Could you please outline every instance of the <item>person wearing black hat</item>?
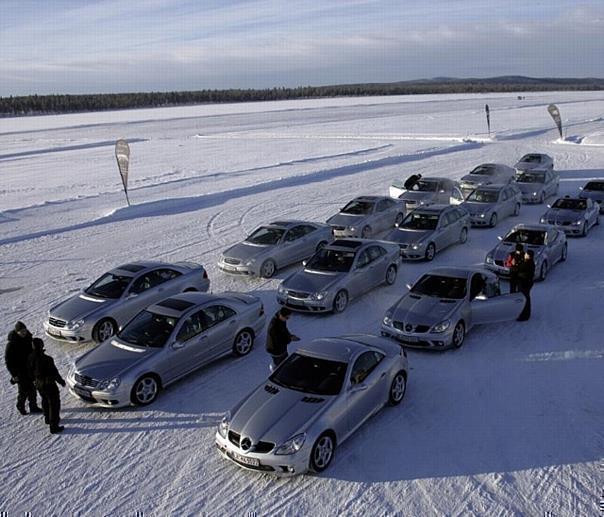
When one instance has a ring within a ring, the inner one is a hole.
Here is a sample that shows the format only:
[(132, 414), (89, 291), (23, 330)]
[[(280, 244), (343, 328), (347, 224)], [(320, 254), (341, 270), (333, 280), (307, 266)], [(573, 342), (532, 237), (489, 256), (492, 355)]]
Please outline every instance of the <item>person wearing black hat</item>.
[(421, 174), (413, 174), (405, 181), (403, 187), (407, 190), (411, 190), (416, 183), (422, 178)]
[(291, 310), (285, 307), (283, 307), (276, 313), (269, 324), (267, 335), (266, 350), (273, 359), (274, 368), (278, 367), (288, 356), (288, 344), (293, 341), (299, 341), (298, 337), (290, 333), (287, 327), (287, 321), (291, 315)]
[(523, 246), (521, 243), (517, 243), (514, 251), (506, 260), (506, 266), (509, 267), (510, 273), (510, 292), (515, 293), (520, 291), (519, 271), (524, 260), (525, 255)]
[(26, 415), (25, 402), (28, 401), (30, 413), (41, 413), (42, 411), (37, 404), (37, 400), (36, 391), (28, 371), (27, 363), (29, 354), (32, 352), (32, 336), (23, 322), (19, 321), (15, 324), (14, 329), (8, 335), (8, 342), (5, 349), (5, 364), (11, 376), (10, 383), (18, 385), (18, 393), (16, 406), (18, 410), (22, 415)]
[(50, 426), (50, 434), (56, 434), (61, 432), (65, 429), (60, 424), (60, 397), (57, 383), (64, 387), (66, 384), (56, 368), (53, 358), (44, 353), (44, 342), (39, 338), (33, 338), (33, 351), (29, 358), (29, 368), (34, 380), (34, 384), (42, 398), (42, 406), (44, 414), (45, 423)]
[(517, 319), (519, 321), (526, 321), (530, 319), (531, 313), (531, 300), (530, 293), (533, 286), (536, 266), (534, 260), (534, 250), (527, 250), (524, 259), (519, 267), (518, 274), (519, 290), (525, 295), (525, 304), (523, 310)]

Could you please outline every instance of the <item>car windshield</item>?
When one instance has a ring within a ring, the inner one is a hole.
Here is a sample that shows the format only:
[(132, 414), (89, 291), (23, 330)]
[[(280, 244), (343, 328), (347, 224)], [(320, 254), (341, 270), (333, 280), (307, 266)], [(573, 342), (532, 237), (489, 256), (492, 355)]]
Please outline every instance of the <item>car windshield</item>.
[(411, 187), (410, 191), (430, 192), (434, 192), (437, 190), (438, 182), (429, 180), (420, 180)]
[(533, 163), (537, 163), (541, 161), (541, 159), (540, 155), (536, 154), (530, 154), (523, 156), (520, 161), (520, 162)]
[(467, 201), (482, 203), (496, 203), (498, 200), (499, 192), (491, 190), (484, 190), (476, 189), (468, 196)]
[(503, 240), (504, 242), (509, 243), (519, 243), (533, 245), (543, 245), (545, 241), (546, 232), (542, 230), (537, 230), (519, 229), (508, 234)]
[(399, 229), (424, 230), (435, 230), (437, 226), (439, 218), (438, 214), (419, 213), (415, 211), (408, 214), (399, 226)]
[(516, 175), (516, 182), (521, 183), (545, 183), (545, 173), (524, 172)]
[(585, 210), (587, 207), (587, 202), (582, 199), (569, 199), (564, 198), (556, 200), (552, 207), (552, 208), (557, 209), (580, 210)]
[(285, 388), (312, 394), (323, 395), (337, 395), (341, 390), (344, 381), (348, 363), (317, 358), (305, 355), (294, 353), (286, 360), (270, 378), (272, 382)]
[(604, 191), (604, 181), (591, 181), (593, 182), (588, 182), (584, 188), (584, 190), (599, 191)]
[(278, 243), (285, 232), (285, 229), (278, 228), (274, 227), (260, 227), (251, 234), (245, 241), (255, 244), (264, 245), (274, 245)]
[(466, 291), (467, 278), (463, 278), (437, 275), (431, 274), (426, 274), (413, 286), (410, 292), (415, 294), (441, 298), (460, 299), (464, 298)]
[(306, 266), (306, 270), (311, 270), (331, 272), (348, 272), (351, 268), (355, 256), (354, 252), (350, 251), (327, 249), (324, 248), (318, 251), (309, 261)]
[(128, 323), (117, 335), (122, 340), (130, 344), (139, 346), (157, 348), (163, 347), (172, 333), (178, 321), (178, 318), (163, 315), (144, 310)]
[(113, 299), (120, 298), (125, 291), (132, 280), (132, 277), (116, 275), (111, 273), (107, 273), (103, 275), (87, 288), (86, 288), (84, 292), (90, 295), (102, 298)]
[(349, 202), (345, 207), (341, 209), (341, 213), (356, 215), (360, 215), (371, 214), (373, 210), (374, 203), (367, 201), (354, 200)]
[(495, 168), (491, 166), (485, 165), (481, 165), (472, 170), (470, 174), (477, 175), (493, 175), (495, 172)]

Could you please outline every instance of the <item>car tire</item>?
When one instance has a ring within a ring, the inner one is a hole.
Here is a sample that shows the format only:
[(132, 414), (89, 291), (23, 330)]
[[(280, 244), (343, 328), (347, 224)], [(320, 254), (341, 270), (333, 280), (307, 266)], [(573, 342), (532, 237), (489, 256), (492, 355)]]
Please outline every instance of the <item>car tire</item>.
[(395, 226), (397, 226), (401, 224), (404, 219), (404, 214), (400, 213), (398, 213), (395, 219)]
[(371, 237), (372, 230), (370, 226), (364, 226), (361, 232), (361, 238), (366, 239), (367, 239), (370, 237)]
[(386, 272), (385, 279), (385, 283), (388, 285), (392, 285), (395, 283), (397, 276), (397, 267), (393, 264), (391, 264), (388, 268)]
[(465, 244), (467, 242), (468, 234), (468, 228), (464, 227), (461, 231), (459, 241), (461, 244)]
[(327, 241), (320, 241), (317, 245), (315, 249), (316, 252), (320, 251), (321, 249), (325, 247), (328, 243)]
[(568, 246), (569, 245), (565, 244), (562, 251), (560, 261), (563, 262), (567, 260), (568, 250)]
[(253, 347), (254, 343), (254, 336), (253, 332), (249, 329), (242, 329), (236, 336), (233, 343), (233, 352), (237, 357), (242, 357), (250, 353)]
[(388, 402), (390, 406), (395, 406), (401, 403), (403, 399), (406, 392), (406, 377), (405, 372), (401, 370), (395, 376), (391, 384), (389, 392), (389, 398)]
[(319, 473), (327, 469), (334, 456), (336, 444), (333, 435), (329, 432), (325, 432), (316, 440), (311, 450), (309, 467), (312, 472)]
[(348, 294), (346, 290), (341, 290), (336, 293), (334, 298), (333, 307), (333, 312), (337, 314), (338, 313), (342, 313), (347, 307), (349, 299), (348, 298)]
[(540, 281), (544, 281), (546, 279), (548, 272), (548, 265), (547, 261), (544, 261), (541, 266), (539, 275), (539, 279)]
[(497, 225), (498, 219), (497, 213), (493, 213), (490, 219), (489, 224), (490, 227), (493, 228)]
[(113, 319), (109, 318), (105, 318), (96, 323), (93, 329), (92, 334), (92, 338), (96, 343), (100, 343), (110, 338), (116, 334), (117, 330), (117, 324)]
[(434, 243), (429, 243), (426, 249), (425, 255), (425, 259), (428, 261), (432, 261), (433, 260), (436, 253), (436, 249)]
[(460, 320), (456, 325), (453, 332), (452, 343), (453, 347), (457, 349), (461, 348), (464, 342), (465, 338), (465, 326), (464, 322)]
[(266, 259), (262, 264), (260, 270), (260, 276), (264, 278), (272, 278), (274, 275), (277, 269), (274, 260), (270, 259)]
[(145, 406), (150, 404), (155, 401), (161, 388), (159, 378), (153, 374), (146, 374), (139, 378), (134, 384), (131, 391), (131, 401), (134, 405), (141, 406)]
[(518, 216), (520, 212), (521, 206), (521, 204), (520, 203), (516, 203), (513, 215), (516, 216)]

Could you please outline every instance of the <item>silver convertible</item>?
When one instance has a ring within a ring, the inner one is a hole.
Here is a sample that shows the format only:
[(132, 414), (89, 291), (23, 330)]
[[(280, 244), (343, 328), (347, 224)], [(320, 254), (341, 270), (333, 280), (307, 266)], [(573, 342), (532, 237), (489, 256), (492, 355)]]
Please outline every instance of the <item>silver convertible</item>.
[(280, 304), (297, 311), (314, 312), (332, 312), (341, 313), (346, 309), (350, 300), (383, 283), (391, 285), (395, 282), (400, 261), (399, 246), (389, 242), (355, 239), (337, 240), (317, 252), (305, 265), (304, 269), (289, 276), (280, 285), (277, 292), (277, 300)]
[(202, 265), (190, 262), (182, 262), (173, 264), (147, 261), (124, 264), (104, 274), (82, 291), (51, 307), (43, 324), (46, 334), (54, 339), (70, 342), (83, 342), (91, 340), (98, 343), (109, 338), (143, 308), (171, 295), (186, 291), (208, 291), (210, 283), (207, 273)]
[(227, 293), (216, 295), (201, 293), (184, 293), (161, 301), (142, 311), (112, 339), (106, 341), (78, 358), (68, 374), (67, 381), (71, 393), (82, 400), (103, 407), (119, 407), (132, 404), (147, 405), (155, 400), (160, 390), (191, 372), (229, 353), (242, 357), (251, 351), (255, 338), (261, 331), (265, 322), (264, 308), (259, 298), (247, 294)]
[(233, 274), (256, 275), (266, 278), (272, 277), (278, 269), (300, 261), (313, 255), (316, 250), (333, 240), (331, 228), (328, 224), (300, 221), (277, 221), (257, 229), (243, 241), (226, 250), (219, 259), (218, 266), (222, 271)]
[(283, 476), (289, 476), (306, 472), (323, 472), (334, 459), (335, 450), (367, 420), (387, 404), (396, 406), (402, 401), (406, 391), (408, 368), (406, 355), (402, 348), (389, 340), (375, 336), (355, 335), (318, 339), (299, 347), (273, 374), (226, 414), (216, 433), (216, 445), (221, 454), (243, 468)]
[(475, 189), (479, 186), (493, 184), (507, 184), (514, 180), (516, 170), (503, 164), (491, 163), (486, 164), (482, 164), (474, 168), (469, 174), (462, 177), (460, 181), (462, 192), (465, 198)]
[(522, 244), (525, 250), (534, 250), (535, 280), (544, 280), (552, 266), (567, 259), (568, 247), (565, 234), (551, 225), (537, 224), (520, 224), (513, 227), (504, 237), (500, 237), (501, 242), (493, 249), (487, 253), (485, 260), (485, 267), (503, 277), (509, 276), (510, 271), (504, 264), (507, 257), (514, 251), (517, 244)]
[(327, 223), (332, 227), (334, 238), (341, 238), (356, 237), (367, 238), (374, 236), (378, 233), (391, 228), (403, 220), (405, 212), (405, 203), (385, 196), (363, 196), (354, 199), (342, 208), (339, 213), (328, 219)]
[(520, 213), (522, 197), (520, 190), (514, 184), (510, 185), (491, 185), (479, 187), (470, 194), (461, 206), (470, 214), (472, 226), (484, 226), (495, 227), (499, 221), (511, 215), (516, 216)]
[(401, 258), (406, 259), (425, 259), (429, 261), (433, 259), (437, 251), (441, 251), (451, 245), (457, 243), (466, 243), (470, 224), (469, 215), (463, 208), (447, 205), (431, 205), (415, 209), (405, 217), (402, 223), (388, 234), (385, 240), (397, 243), (400, 248)]
[(585, 237), (589, 229), (599, 224), (599, 205), (590, 199), (571, 198), (567, 196), (556, 200), (546, 213), (541, 218), (541, 223), (554, 225), (568, 235), (579, 235)]
[(467, 333), (474, 325), (514, 320), (520, 315), (525, 303), (525, 296), (521, 293), (501, 294), (498, 277), (491, 272), (476, 268), (456, 268), (449, 267), (435, 269), (423, 275), (398, 302), (386, 311), (382, 325), (382, 335), (392, 337), (406, 346), (430, 349), (460, 348)]

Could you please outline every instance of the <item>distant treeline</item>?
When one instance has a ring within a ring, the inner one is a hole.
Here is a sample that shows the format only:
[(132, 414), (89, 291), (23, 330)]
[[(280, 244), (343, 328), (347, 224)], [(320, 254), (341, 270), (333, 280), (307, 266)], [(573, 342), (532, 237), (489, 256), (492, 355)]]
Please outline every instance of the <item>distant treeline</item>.
[(521, 77), (503, 77), (487, 79), (452, 79), (446, 78), (421, 81), (408, 81), (404, 82), (323, 86), (312, 86), (289, 88), (208, 90), (173, 92), (152, 92), (105, 94), (57, 95), (40, 95), (0, 97), (0, 117), (97, 111), (220, 103), (281, 100), (328, 97), (471, 93), (580, 90), (604, 90), (604, 79), (537, 79)]

